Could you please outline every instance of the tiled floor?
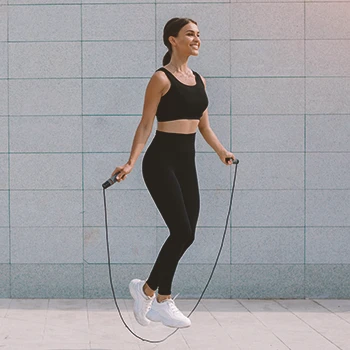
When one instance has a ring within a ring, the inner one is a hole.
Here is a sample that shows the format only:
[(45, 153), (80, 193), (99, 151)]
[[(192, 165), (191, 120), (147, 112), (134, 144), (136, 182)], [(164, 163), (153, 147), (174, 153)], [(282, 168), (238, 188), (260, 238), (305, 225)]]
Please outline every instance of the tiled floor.
[[(190, 328), (178, 331), (162, 344), (150, 344), (137, 339), (127, 331), (120, 319), (113, 300), (91, 299), (86, 300), (78, 299), (0, 299), (0, 350), (115, 350), (164, 349), (171, 350), (194, 349), (206, 350), (210, 349), (221, 350), (282, 350), (286, 349), (301, 350), (350, 350), (350, 300), (309, 299), (305, 300), (257, 300), (235, 299), (231, 300), (215, 299), (203, 300), (191, 317), (192, 324)], [(161, 339), (174, 330), (153, 322), (149, 327), (139, 326), (134, 319), (131, 309), (132, 305), (131, 300), (120, 300), (119, 304), (126, 321), (137, 334), (152, 340)], [(186, 314), (194, 307), (195, 300), (179, 300), (176, 305)]]

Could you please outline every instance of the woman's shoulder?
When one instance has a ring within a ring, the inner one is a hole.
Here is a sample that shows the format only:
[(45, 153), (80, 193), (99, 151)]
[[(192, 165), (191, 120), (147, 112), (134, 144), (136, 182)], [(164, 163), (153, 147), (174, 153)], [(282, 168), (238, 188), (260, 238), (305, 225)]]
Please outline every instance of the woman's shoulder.
[(154, 80), (160, 84), (164, 85), (169, 83), (169, 80), (165, 71), (167, 69), (161, 69), (165, 67), (160, 67), (154, 72), (151, 78), (151, 80)]
[(163, 67), (159, 67), (154, 73), (154, 75), (156, 75), (164, 79), (169, 78), (167, 79), (171, 78), (171, 74), (172, 74), (167, 68), (162, 66)]
[(170, 82), (166, 75), (163, 71), (159, 70), (156, 70), (151, 77), (149, 81), (148, 87), (153, 90), (156, 91), (158, 91), (162, 93), (168, 89), (169, 89)]

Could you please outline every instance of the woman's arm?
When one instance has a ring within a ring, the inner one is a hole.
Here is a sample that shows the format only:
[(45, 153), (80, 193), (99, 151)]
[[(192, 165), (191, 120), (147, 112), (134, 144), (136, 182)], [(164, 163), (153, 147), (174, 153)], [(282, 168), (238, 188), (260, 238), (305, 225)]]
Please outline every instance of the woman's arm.
[(198, 127), (202, 135), (205, 140), (213, 149), (218, 155), (225, 153), (226, 153), (226, 149), (225, 148), (218, 139), (214, 132), (211, 128), (209, 121), (208, 113), (208, 109), (206, 109), (203, 114), (200, 120)]
[(140, 122), (135, 132), (133, 141), (130, 154), (129, 159), (126, 164), (127, 164), (133, 167), (135, 165), (136, 161), (145, 145), (148, 139), (152, 129), (152, 125), (144, 124)]
[[(211, 128), (210, 126), (208, 112), (208, 107), (203, 113), (203, 114), (198, 125), (199, 130), (205, 140), (213, 149), (218, 155), (222, 161), (226, 164), (232, 164), (232, 161), (226, 162), (226, 158), (231, 158), (235, 159), (235, 158), (234, 154), (226, 150), (225, 148), (218, 139), (214, 132)], [(206, 83), (204, 78), (202, 77), (205, 87)]]
[(113, 171), (112, 176), (119, 171), (120, 173), (117, 178), (118, 182), (123, 179), (127, 174), (131, 172), (151, 133), (157, 109), (159, 103), (164, 89), (165, 89), (168, 83), (167, 79), (164, 73), (160, 72), (155, 72), (148, 83), (145, 94), (142, 118), (135, 132), (130, 154), (129, 159), (123, 166), (118, 167)]

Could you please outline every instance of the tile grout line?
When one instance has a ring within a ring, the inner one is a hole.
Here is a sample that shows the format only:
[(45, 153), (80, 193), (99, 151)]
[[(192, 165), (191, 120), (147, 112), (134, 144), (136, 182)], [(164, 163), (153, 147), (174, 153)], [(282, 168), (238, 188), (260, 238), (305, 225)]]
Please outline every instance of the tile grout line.
[[(207, 75), (207, 79), (228, 79), (232, 78), (239, 79), (298, 79), (304, 79), (304, 76), (266, 76), (262, 75), (258, 76), (221, 76)], [(151, 76), (110, 76), (86, 76), (85, 79), (90, 80), (131, 80), (149, 80)], [(22, 81), (31, 80), (79, 80), (82, 78), (80, 76), (72, 77), (60, 77), (22, 77), (18, 78), (14, 77), (9, 79), (14, 81), (18, 80)], [(320, 79), (349, 79), (350, 76), (346, 75), (342, 76), (314, 76), (310, 75), (309, 78)], [(349, 113), (336, 113), (339, 114), (343, 114), (347, 115)], [(5, 78), (0, 78), (0, 80), (8, 80)], [(319, 115), (321, 113), (314, 113), (315, 115)], [(275, 115), (280, 115), (280, 113), (276, 113)], [(330, 116), (335, 114), (329, 113)], [(12, 44), (14, 42), (8, 42)], [(273, 113), (267, 113), (270, 114), (275, 114)], [(297, 112), (293, 114), (298, 114)], [(253, 115), (252, 113), (248, 115)], [(262, 115), (261, 113), (257, 115)], [(68, 41), (64, 42), (67, 43)]]
[[(286, 229), (291, 228), (303, 228), (303, 226), (290, 226), (292, 227), (281, 226), (232, 226), (232, 228), (247, 229), (257, 229), (282, 228)], [(80, 228), (80, 226), (12, 226), (12, 228), (18, 228), (22, 229), (35, 228), (40, 229), (40, 228), (44, 229), (51, 228), (63, 229), (70, 228)], [(134, 228), (145, 228), (149, 229), (154, 228), (154, 225), (150, 226), (134, 226), (110, 225), (107, 227), (124, 229), (129, 228), (129, 229)], [(197, 226), (197, 230), (208, 229), (217, 229), (221, 230), (225, 228), (224, 226)], [(308, 226), (314, 228), (349, 228), (349, 226)], [(85, 225), (85, 228), (104, 228), (104, 226), (100, 225), (101, 226), (95, 225)], [(160, 230), (164, 230), (168, 228), (165, 226), (155, 226)], [(337, 261), (336, 265), (342, 265), (347, 263), (338, 263)], [(0, 228), (8, 228), (8, 226), (0, 226)], [(327, 264), (325, 263), (318, 263), (321, 264)]]
[[(0, 150), (0, 155), (7, 155), (9, 154), (20, 155), (67, 155), (71, 154), (72, 155), (83, 154), (96, 155), (111, 154), (109, 155), (118, 154), (129, 154), (130, 151), (87, 151), (83, 152), (79, 151), (65, 152), (56, 151), (48, 152), (33, 151), (23, 152), (16, 151), (12, 152), (1, 152)], [(280, 155), (287, 154), (304, 155), (304, 151), (300, 151), (292, 152), (294, 151), (269, 152), (265, 152), (235, 152), (241, 154), (249, 154), (253, 155), (265, 154)], [(291, 188), (251, 188), (253, 187), (245, 188), (241, 188), (236, 190), (297, 190), (304, 189), (304, 186), (298, 188), (297, 187)], [(310, 154), (314, 153), (318, 155), (321, 154), (332, 154), (349, 155), (350, 151), (342, 152), (328, 152), (306, 152)], [(319, 188), (315, 188), (309, 187), (308, 190), (349, 190), (350, 187), (346, 188), (324, 188), (326, 187)], [(201, 151), (197, 151), (196, 154), (201, 155), (215, 155), (215, 152)], [(227, 190), (232, 189), (228, 185)], [(140, 154), (144, 155), (145, 151)], [(217, 188), (214, 189), (217, 190)]]
[[(113, 5), (131, 5), (129, 4), (136, 5), (151, 5), (156, 3), (155, 1), (153, 2), (149, 1), (143, 2), (135, 2), (129, 3), (131, 2), (124, 1), (118, 2), (117, 0), (114, 2), (95, 2), (85, 3), (87, 4), (85, 5), (97, 7), (95, 6), (106, 5), (108, 6)], [(49, 6), (76, 6), (80, 4), (79, 2), (66, 3), (58, 1), (56, 2), (52, 1), (54, 2), (48, 3), (39, 3), (25, 4), (27, 3), (19, 4), (14, 4), (11, 6)], [(219, 2), (215, 2), (215, 4), (229, 4), (229, 2), (227, 1), (217, 1)], [(213, 2), (211, 1), (201, 1), (200, 4), (213, 4)], [(169, 1), (163, 1), (165, 2), (161, 2), (161, 4), (173, 4), (173, 2)]]
[[(303, 226), (233, 226), (231, 227), (240, 228), (303, 228)], [(22, 228), (61, 228), (79, 228), (82, 226), (13, 226), (11, 227)], [(150, 226), (146, 225), (139, 226), (133, 225), (108, 225), (108, 227), (121, 228), (151, 228), (156, 227), (153, 225)], [(226, 227), (224, 226), (218, 226), (220, 225), (215, 226), (197, 225), (198, 230), (199, 229), (208, 228), (212, 229), (213, 228), (217, 228), (222, 229)], [(92, 228), (101, 228), (105, 227), (101, 224), (102, 225), (86, 225), (83, 227)], [(161, 229), (167, 229), (167, 226), (157, 225), (155, 226)], [(339, 228), (343, 227), (346, 228), (350, 226), (348, 226), (328, 226), (326, 227)], [(0, 226), (0, 228), (8, 228), (8, 226)], [(312, 227), (325, 227), (323, 226), (309, 226)]]
[(81, 138), (81, 146), (82, 154), (81, 152), (82, 160), (81, 168), (82, 172), (82, 213), (82, 259), (83, 257), (82, 266), (82, 294), (85, 299), (85, 263), (84, 265), (85, 257), (84, 234), (85, 213), (84, 178), (84, 137), (84, 102), (83, 104), (84, 98), (83, 83), (84, 79), (83, 64), (83, 10), (83, 4), (81, 0), (80, 7), (80, 18), (81, 24), (80, 22), (81, 36), (80, 44), (81, 54), (81, 81), (80, 79), (81, 87), (81, 133), (82, 131)]
[[(309, 323), (298, 315), (298, 314), (291, 309), (286, 306), (283, 305), (283, 300), (275, 300), (275, 302), (281, 306), (283, 308), (292, 314), (297, 318), (311, 329), (314, 331), (328, 342), (335, 346), (336, 348), (341, 350), (342, 349), (329, 338), (325, 335), (319, 331)], [(312, 299), (308, 299), (312, 302), (316, 302)]]
[(345, 319), (347, 318), (340, 317), (342, 316), (338, 313), (340, 312), (336, 312), (330, 309), (324, 305), (320, 302), (314, 299), (312, 299), (312, 301), (319, 305), (321, 307), (325, 309), (331, 313), (335, 316), (349, 324), (350, 324), (350, 320)]
[[(304, 263), (284, 262), (280, 263), (272, 262), (243, 262), (241, 263), (234, 263), (235, 266), (239, 265), (246, 266), (259, 266), (257, 265), (266, 266), (300, 266)], [(23, 262), (17, 264), (19, 265), (80, 265), (82, 262), (39, 262), (33, 261), (35, 262)], [(122, 266), (127, 265), (134, 265), (141, 266), (145, 264), (150, 265), (154, 265), (154, 259), (145, 262), (133, 262), (135, 261), (129, 262), (114, 262), (111, 264), (118, 264)], [(213, 262), (201, 262), (197, 263), (194, 261), (190, 261), (188, 262), (179, 262), (179, 265), (193, 265), (213, 267)], [(323, 266), (330, 266), (328, 265), (337, 266), (342, 266), (346, 267), (350, 264), (346, 263), (331, 263), (333, 264), (325, 263), (315, 263), (312, 265)], [(96, 265), (107, 264), (103, 261), (101, 262), (99, 261), (89, 262), (85, 261), (89, 265)], [(217, 266), (230, 266), (230, 262), (224, 263), (219, 262)], [(285, 299), (284, 297), (280, 299)]]
[[(206, 300), (202, 301), (204, 302), (201, 302), (202, 307), (206, 310), (206, 314), (207, 312), (215, 321), (221, 329), (227, 336), (228, 338), (234, 342), (234, 338), (231, 335), (223, 325), (219, 320), (212, 312), (207, 306), (206, 304)], [(230, 300), (236, 300), (231, 298), (230, 298)], [(238, 347), (237, 343), (236, 345), (235, 343), (236, 347)]]
[[(158, 251), (158, 244), (160, 244), (159, 239), (159, 229), (160, 225), (158, 225), (158, 221), (159, 219), (158, 214), (156, 210), (158, 209), (154, 208), (155, 212), (155, 221), (156, 225), (155, 230), (155, 259), (156, 259), (160, 249)], [(154, 35), (155, 45), (155, 66), (154, 68), (156, 71), (157, 67), (157, 52), (158, 54), (157, 47), (157, 5), (156, 0), (155, 1), (154, 5), (155, 13), (155, 31)], [(162, 61), (161, 64), (163, 66)], [(143, 150), (141, 151), (145, 151), (147, 150)]]
[[(292, 349), (279, 337), (276, 334), (270, 327), (271, 326), (266, 325), (256, 314), (257, 313), (252, 311), (246, 306), (245, 306), (243, 302), (247, 300), (249, 301), (251, 299), (236, 299), (239, 304), (248, 311), (249, 314), (255, 319), (275, 337), (290, 350)], [(276, 299), (271, 299), (271, 301), (276, 302)]]
[[(38, 154), (42, 155), (61, 154), (80, 154), (83, 152), (75, 151), (69, 151), (65, 152), (55, 151), (50, 152), (36, 151), (29, 151), (25, 152), (15, 151), (13, 152), (0, 152), (0, 154), (20, 154), (18, 155), (27, 154)], [(285, 154), (297, 154), (304, 155), (305, 151), (274, 151), (276, 152), (270, 151), (240, 151), (237, 153), (244, 154), (262, 154), (260, 153), (267, 154), (278, 154), (276, 155)], [(83, 154), (129, 154), (130, 151), (84, 151)], [(315, 151), (310, 151), (306, 153), (313, 154), (311, 153), (322, 154), (346, 154), (350, 153), (350, 151), (321, 151), (319, 152)], [(200, 154), (204, 154), (215, 155), (215, 152), (211, 151), (197, 151), (196, 153)], [(141, 154), (145, 154), (145, 151), (142, 151)]]
[(304, 235), (304, 253), (303, 276), (303, 293), (305, 299), (306, 297), (306, 178), (307, 180), (306, 173), (306, 111), (307, 107), (306, 100), (306, 48), (306, 1), (304, 0), (304, 56), (304, 136), (304, 180)]
[[(230, 85), (230, 95), (229, 93), (230, 102), (229, 100), (230, 108), (230, 151), (233, 152), (232, 137), (233, 130), (232, 127), (232, 109), (233, 111), (232, 104), (232, 63), (231, 65), (232, 59), (232, 46), (230, 40), (229, 42), (229, 47), (230, 67), (229, 65), (230, 73), (230, 77), (229, 81)], [(233, 262), (232, 255), (233, 251), (232, 247), (233, 241), (232, 217), (233, 216), (231, 213), (230, 218), (230, 272), (230, 298), (232, 298), (233, 294), (233, 284), (232, 286), (233, 278), (233, 267), (232, 260)], [(229, 37), (231, 37), (232, 27), (232, 12), (230, 9), (229, 14), (229, 21), (230, 19), (229, 28)], [(233, 175), (232, 174), (232, 167), (230, 167), (230, 180), (229, 189), (230, 187), (232, 192), (232, 189), (231, 187)]]
[[(45, 189), (35, 188), (22, 188), (20, 189), (13, 189), (12, 192), (58, 192), (81, 191), (81, 188), (49, 188)], [(235, 191), (244, 193), (245, 192), (300, 192), (305, 190), (303, 188), (291, 189), (290, 188), (282, 189), (277, 188), (275, 189), (236, 189)], [(203, 193), (210, 192), (216, 192), (214, 193), (226, 192), (227, 194), (231, 193), (229, 188), (223, 188), (219, 189), (215, 188), (204, 188), (199, 191)], [(147, 191), (147, 188), (127, 188), (123, 189), (112, 189), (108, 192), (124, 192)], [(322, 188), (318, 189), (308, 189), (308, 191), (350, 191), (350, 188), (332, 188), (326, 189)], [(86, 188), (87, 191), (99, 191), (99, 188), (92, 187), (90, 188)], [(288, 226), (301, 226), (299, 225), (285, 225)], [(332, 227), (335, 227), (339, 225), (329, 225)], [(317, 225), (309, 225), (309, 227), (313, 226), (317, 227)], [(0, 190), (0, 192), (6, 191), (8, 190)], [(348, 225), (341, 225), (346, 227), (350, 225)], [(279, 226), (285, 226), (283, 225), (276, 225)]]
[(9, 63), (10, 65), (9, 58), (9, 0), (7, 0), (7, 7), (6, 5), (7, 13), (7, 96), (8, 130), (8, 214), (9, 244), (9, 248), (8, 246), (9, 252), (9, 293), (10, 299), (12, 296), (12, 266), (11, 262), (12, 258), (11, 253), (11, 246), (12, 242), (11, 237), (11, 212), (10, 208), (11, 208), (10, 178), (10, 139), (10, 83), (9, 76), (10, 78)]
[[(257, 114), (253, 113), (247, 114), (243, 113), (233, 114), (232, 112), (232, 116), (245, 118), (250, 117), (259, 117), (263, 118), (267, 116), (278, 117), (300, 116), (304, 116), (305, 113), (265, 113)], [(63, 114), (59, 115), (55, 114), (48, 114), (42, 115), (34, 114), (21, 114), (17, 115), (15, 114), (11, 114), (12, 117), (24, 118), (31, 117), (43, 118), (50, 117), (80, 117), (82, 113), (78, 114), (71, 113), (73, 114)], [(113, 114), (105, 113), (101, 114), (91, 113), (83, 113), (83, 116), (96, 117), (120, 117), (141, 117), (142, 114), (134, 113), (117, 113)], [(308, 113), (309, 116), (344, 116), (348, 117), (349, 113)], [(211, 113), (211, 117), (212, 116), (216, 118), (231, 117), (230, 113)], [(336, 152), (350, 152), (348, 151), (333, 151)], [(1, 117), (7, 118), (7, 115), (2, 115)], [(5, 80), (12, 80), (10, 79), (2, 79)], [(319, 152), (317, 151), (309, 151), (312, 152)], [(329, 152), (334, 152), (332, 151), (326, 151)]]
[(157, 68), (157, 53), (158, 55), (157, 46), (157, 4), (155, 0), (154, 5), (155, 17), (154, 21), (155, 19), (155, 28), (154, 26), (155, 31), (154, 35), (155, 35), (154, 39), (155, 45), (155, 65), (154, 70), (158, 69)]

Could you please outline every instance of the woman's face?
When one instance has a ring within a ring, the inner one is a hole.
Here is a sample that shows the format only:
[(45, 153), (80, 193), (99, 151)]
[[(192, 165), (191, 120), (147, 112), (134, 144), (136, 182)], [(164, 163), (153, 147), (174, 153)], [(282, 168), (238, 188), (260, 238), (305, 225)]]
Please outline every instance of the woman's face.
[(194, 55), (197, 56), (200, 45), (201, 44), (199, 35), (199, 31), (197, 25), (191, 22), (182, 27), (177, 37), (169, 37), (170, 42), (175, 46), (177, 50), (184, 54)]

